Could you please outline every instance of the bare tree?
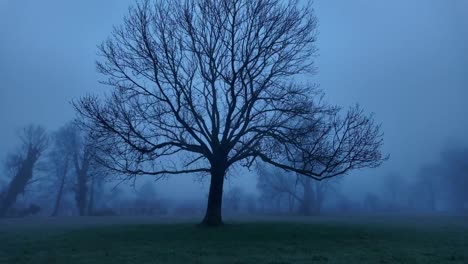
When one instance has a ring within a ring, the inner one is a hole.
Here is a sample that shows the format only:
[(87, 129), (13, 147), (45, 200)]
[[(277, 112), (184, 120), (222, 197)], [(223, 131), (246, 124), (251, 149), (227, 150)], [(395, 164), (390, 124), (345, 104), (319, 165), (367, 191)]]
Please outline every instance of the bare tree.
[(334, 189), (333, 183), (328, 179), (321, 181), (315, 181), (311, 178), (298, 174), (290, 173), (274, 168), (267, 169), (262, 166), (257, 167), (258, 176), (257, 189), (259, 190), (262, 198), (269, 201), (287, 200), (288, 209), (291, 214), (296, 208), (299, 213), (305, 215), (312, 215), (320, 213), (324, 203), (327, 194)]
[(0, 202), (3, 201), (3, 198), (6, 193), (7, 183), (3, 181), (6, 179), (0, 178)]
[(72, 162), (73, 162), (75, 177), (75, 200), (79, 215), (83, 216), (90, 212), (89, 201), (90, 201), (89, 182), (91, 178), (93, 170), (98, 170), (93, 166), (96, 166), (95, 157), (95, 149), (87, 133), (80, 130), (75, 125), (75, 132), (71, 140)]
[(310, 177), (306, 177), (298, 175), (299, 181), (301, 184), (303, 190), (301, 202), (300, 213), (304, 215), (317, 215), (321, 213), (326, 198), (334, 188), (333, 184), (330, 179), (322, 181), (314, 181)]
[(421, 167), (414, 182), (409, 187), (408, 197), (409, 207), (412, 209), (429, 211), (433, 212), (437, 210), (452, 210), (458, 213), (468, 213), (468, 181), (468, 148), (464, 146), (446, 146), (441, 152), (440, 158), (437, 162), (427, 164)]
[(390, 197), (391, 206), (395, 207), (399, 201), (398, 200), (398, 199), (401, 195), (403, 192), (406, 185), (402, 177), (396, 172), (390, 172), (385, 176), (383, 184), (386, 191)]
[(446, 173), (446, 170), (441, 170), (439, 165), (426, 165), (422, 167), (417, 175), (416, 182), (409, 186), (409, 195), (410, 207), (414, 207), (416, 205), (422, 209), (425, 209), (433, 212), (436, 210), (437, 200), (440, 195), (440, 187), (442, 182), (440, 175)]
[(48, 156), (48, 161), (50, 170), (54, 175), (54, 185), (57, 189), (57, 193), (54, 205), (51, 216), (57, 216), (59, 212), (62, 200), (65, 193), (68, 177), (71, 172), (72, 166), (72, 159), (73, 153), (71, 144), (74, 142), (76, 127), (72, 124), (67, 124), (54, 133), (52, 137), (52, 146)]
[(100, 200), (99, 199), (102, 195), (104, 183), (104, 178), (108, 175), (106, 170), (97, 163), (94, 161), (91, 172), (89, 174), (89, 196), (87, 204), (87, 214), (89, 215), (93, 215), (96, 203), (96, 200)]
[(9, 183), (0, 203), (0, 217), (5, 216), (10, 208), (14, 205), (18, 196), (25, 191), (26, 186), (32, 181), (35, 167), (39, 159), (46, 149), (48, 142), (48, 137), (44, 128), (34, 125), (29, 125), (22, 130), (19, 136), (21, 144), (17, 151), (13, 152), (8, 156), (6, 165), (7, 169), (13, 176)]
[[(260, 199), (263, 203), (270, 203), (270, 206), (275, 205), (277, 211), (281, 209), (282, 200), (286, 202), (289, 213), (292, 213), (295, 207), (296, 201), (302, 201), (299, 188), (299, 182), (297, 177), (293, 177), (284, 171), (277, 169), (273, 169), (266, 166), (259, 165), (257, 168), (257, 188), (260, 193)], [(268, 205), (264, 204), (264, 207)]]
[(446, 147), (441, 154), (441, 160), (438, 171), (441, 182), (442, 189), (444, 189), (448, 194), (448, 201), (455, 210), (460, 213), (468, 213), (468, 147)]
[[(169, 175), (196, 173), (209, 174), (211, 178), (207, 209), (203, 223), (207, 225), (222, 225), (221, 209), (224, 180), (229, 169), (236, 164), (249, 167), (256, 161), (262, 161), (283, 169), (296, 172), (319, 180), (342, 174), (351, 169), (378, 166), (382, 159), (380, 148), (382, 142), (380, 127), (373, 124), (372, 117), (365, 117), (358, 108), (349, 112), (343, 120), (336, 113), (339, 109), (322, 104), (321, 93), (316, 86), (298, 82), (298, 78), (314, 72), (314, 63), (317, 20), (310, 5), (301, 5), (296, 1), (267, 0), (263, 1), (233, 0), (189, 0), (181, 1), (143, 0), (130, 10), (122, 26), (116, 28), (111, 37), (100, 46), (101, 59), (97, 64), (98, 70), (107, 77), (106, 84), (114, 87), (113, 92), (103, 100), (93, 96), (83, 98), (74, 104), (84, 124), (93, 128), (92, 134), (102, 158), (100, 162), (115, 171), (132, 176), (147, 174), (162, 177)], [(312, 168), (303, 165), (313, 160), (318, 165)]]
[(242, 189), (238, 186), (235, 186), (229, 189), (224, 197), (224, 202), (225, 208), (235, 213), (239, 212), (244, 194)]
[(74, 122), (70, 122), (53, 134), (53, 146), (49, 154), (49, 167), (55, 175), (54, 185), (57, 189), (57, 193), (53, 210), (52, 216), (56, 216), (59, 210), (62, 198), (66, 194), (67, 186), (72, 182), (72, 189), (74, 193), (76, 205), (79, 215), (92, 214), (96, 191), (99, 192), (103, 184), (103, 177), (107, 174), (106, 170), (95, 161), (95, 153), (93, 145), (86, 133)]

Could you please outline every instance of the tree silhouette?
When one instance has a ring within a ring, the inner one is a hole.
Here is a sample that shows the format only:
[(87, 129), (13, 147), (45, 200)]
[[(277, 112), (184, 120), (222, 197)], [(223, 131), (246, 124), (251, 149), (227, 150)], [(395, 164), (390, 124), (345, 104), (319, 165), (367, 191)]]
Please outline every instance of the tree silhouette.
[[(379, 126), (374, 125), (372, 116), (366, 117), (357, 106), (343, 116), (339, 114), (339, 108), (327, 105), (322, 101), (323, 95), (317, 86), (299, 82), (298, 78), (313, 73), (317, 22), (310, 5), (301, 5), (296, 1), (265, 0), (261, 1), (235, 0), (220, 0), (153, 1), (145, 0), (131, 8), (122, 26), (116, 27), (111, 37), (100, 46), (101, 59), (97, 64), (98, 71), (108, 78), (103, 82), (115, 88), (103, 99), (93, 95), (85, 97), (74, 103), (83, 124), (90, 127), (103, 164), (115, 171), (132, 176), (147, 174), (162, 177), (169, 175), (196, 173), (209, 174), (211, 179), (207, 209), (203, 223), (207, 225), (222, 225), (221, 215), (223, 184), (229, 168), (235, 165), (250, 167), (254, 162), (259, 161), (320, 180), (342, 174), (353, 168), (378, 166), (382, 160), (380, 150), (382, 139)], [(310, 167), (312, 161), (317, 166)]]
[(13, 175), (4, 194), (2, 196), (0, 202), (0, 217), (4, 217), (17, 200), (18, 195), (25, 192), (25, 189), (32, 181), (35, 168), (39, 159), (43, 154), (47, 147), (48, 143), (48, 137), (44, 128), (36, 125), (29, 125), (23, 129), (19, 135), (21, 142), (20, 148), (8, 155), (6, 165), (7, 169)]
[(51, 135), (51, 149), (48, 155), (49, 171), (54, 175), (53, 179), (54, 188), (57, 188), (57, 193), (51, 216), (57, 216), (61, 206), (62, 200), (66, 193), (67, 178), (68, 178), (72, 168), (72, 160), (73, 156), (72, 145), (74, 141), (76, 127), (71, 124), (66, 124)]

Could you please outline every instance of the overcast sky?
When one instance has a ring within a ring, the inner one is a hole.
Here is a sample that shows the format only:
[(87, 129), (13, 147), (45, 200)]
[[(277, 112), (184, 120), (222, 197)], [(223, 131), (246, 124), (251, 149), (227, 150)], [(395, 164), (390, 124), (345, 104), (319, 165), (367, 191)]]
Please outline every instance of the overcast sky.
[[(344, 180), (355, 189), (370, 188), (376, 184), (379, 175), (391, 170), (401, 172), (403, 176), (411, 177), (421, 165), (436, 159), (441, 148), (447, 144), (468, 144), (468, 16), (468, 0), (315, 0), (315, 8), (319, 21), (319, 56), (317, 60), (319, 71), (315, 79), (325, 92), (330, 103), (346, 106), (359, 102), (366, 111), (375, 113), (376, 122), (382, 123), (385, 134), (385, 152), (392, 156), (380, 169), (355, 172)], [(17, 130), (29, 123), (42, 124), (50, 130), (56, 129), (75, 116), (69, 102), (85, 94), (109, 89), (97, 83), (100, 77), (95, 71), (96, 45), (108, 37), (113, 25), (119, 24), (132, 1), (124, 0), (82, 0), (78, 1), (56, 0), (0, 0), (0, 157), (15, 145)], [(255, 190), (254, 182), (244, 180), (252, 176), (238, 177), (232, 184), (241, 184), (250, 190)], [(185, 177), (180, 183), (191, 185), (191, 179)]]

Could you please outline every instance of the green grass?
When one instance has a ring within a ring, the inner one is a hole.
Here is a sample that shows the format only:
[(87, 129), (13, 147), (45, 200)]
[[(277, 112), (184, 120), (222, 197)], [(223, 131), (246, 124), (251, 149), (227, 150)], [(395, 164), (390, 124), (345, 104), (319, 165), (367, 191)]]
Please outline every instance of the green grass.
[(208, 263), (354, 263), (468, 263), (468, 228), (463, 224), (452, 221), (430, 224), (414, 221), (405, 222), (324, 220), (307, 223), (287, 223), (275, 222), (239, 223), (213, 229), (198, 227), (193, 224), (124, 225), (76, 228), (72, 229), (62, 228), (58, 230), (0, 231), (0, 263), (64, 263), (68, 264), (79, 263)]

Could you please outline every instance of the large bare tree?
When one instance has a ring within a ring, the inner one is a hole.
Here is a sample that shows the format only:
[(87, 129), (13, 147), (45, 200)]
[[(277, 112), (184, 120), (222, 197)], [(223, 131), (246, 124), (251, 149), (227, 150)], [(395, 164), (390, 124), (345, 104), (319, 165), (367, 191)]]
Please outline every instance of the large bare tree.
[[(322, 103), (322, 94), (315, 85), (299, 82), (314, 72), (315, 43), (317, 22), (310, 4), (301, 5), (296, 1), (265, 0), (261, 1), (237, 0), (193, 0), (177, 1), (148, 0), (137, 2), (136, 6), (131, 8), (122, 26), (116, 27), (110, 38), (100, 46), (101, 58), (97, 64), (98, 70), (107, 77), (104, 82), (115, 89), (103, 99), (91, 95), (74, 103), (85, 124), (93, 128), (93, 136), (99, 151), (103, 152), (101, 162), (113, 170), (132, 176), (147, 174), (162, 177), (167, 175), (196, 173), (209, 174), (211, 178), (207, 209), (203, 223), (207, 225), (222, 225), (221, 215), (223, 186), (229, 168), (236, 164), (249, 167), (256, 161), (262, 161), (283, 169), (296, 172), (319, 180), (342, 174), (350, 169), (380, 165), (382, 158), (380, 147), (382, 142), (379, 126), (374, 125), (371, 117), (365, 117), (359, 109), (351, 111), (343, 121), (335, 108)], [(344, 133), (330, 134), (334, 127)], [(305, 166), (315, 159), (318, 166)]]

